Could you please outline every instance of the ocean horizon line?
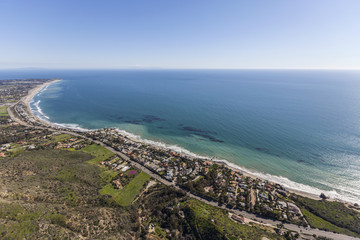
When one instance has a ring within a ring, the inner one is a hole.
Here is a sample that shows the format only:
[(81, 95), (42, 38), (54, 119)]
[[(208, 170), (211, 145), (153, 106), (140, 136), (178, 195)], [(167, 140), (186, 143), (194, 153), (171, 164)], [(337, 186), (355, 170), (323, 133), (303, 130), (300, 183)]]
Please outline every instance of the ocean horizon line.
[(333, 67), (335, 68), (329, 67), (295, 67), (291, 68), (275, 67), (251, 67), (245, 68), (247, 67), (241, 68), (226, 68), (218, 67), (220, 68), (212, 67), (197, 67), (193, 68), (189, 67), (175, 67), (171, 68), (155, 67), (118, 67), (108, 68), (86, 67), (77, 67), (73, 68), (67, 67), (61, 67), (57, 68), (49, 67), (16, 67), (12, 68), (0, 68), (0, 71), (6, 71), (21, 70), (28, 71), (54, 70), (56, 71), (61, 70), (68, 71), (78, 70), (82, 71), (84, 70), (91, 71), (110, 70), (108, 71), (125, 70), (140, 70), (138, 71), (145, 70), (143, 71), (150, 70), (185, 70), (183, 71), (190, 70), (200, 70), (198, 71), (204, 70), (208, 71), (215, 70), (213, 71), (222, 70), (230, 71), (243, 70), (270, 70), (268, 71), (275, 70), (287, 70), (292, 71), (290, 70), (298, 71), (296, 70), (303, 71), (301, 70), (308, 71), (360, 71), (360, 68), (346, 67), (341, 68)]

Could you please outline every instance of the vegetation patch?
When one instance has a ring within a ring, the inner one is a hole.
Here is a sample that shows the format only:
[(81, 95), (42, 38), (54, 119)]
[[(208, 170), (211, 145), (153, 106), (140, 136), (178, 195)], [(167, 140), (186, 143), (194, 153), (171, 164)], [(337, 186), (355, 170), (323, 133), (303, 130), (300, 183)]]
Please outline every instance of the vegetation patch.
[(1, 106), (0, 109), (0, 117), (3, 116), (9, 116), (7, 112), (7, 106)]
[(307, 210), (314, 215), (323, 219), (328, 222), (341, 228), (345, 228), (360, 235), (360, 213), (351, 209), (347, 208), (343, 203), (334, 201), (330, 201), (316, 200), (300, 196), (293, 197), (293, 199), (298, 205)]
[(74, 173), (74, 169), (63, 169), (57, 174), (56, 179), (57, 179), (61, 181), (72, 181), (76, 180), (75, 174)]
[[(44, 174), (45, 176), (49, 176), (49, 170), (64, 169), (64, 166), (73, 168), (78, 164), (83, 164), (93, 156), (80, 152), (72, 152), (60, 150), (52, 150), (40, 150), (26, 151), (19, 154), (12, 158), (4, 164), (9, 167), (13, 167), (18, 169), (35, 171), (38, 174)], [(50, 176), (52, 172), (51, 170)]]
[(51, 136), (51, 137), (48, 141), (48, 143), (52, 143), (61, 142), (69, 139), (73, 137), (67, 134), (60, 134), (58, 135)]
[(80, 150), (78, 151), (89, 153), (94, 156), (96, 157), (94, 158), (89, 161), (88, 162), (92, 164), (97, 164), (115, 155), (114, 153), (113, 153), (109, 150), (97, 144), (91, 144)]
[(37, 211), (31, 211), (27, 210), (19, 204), (15, 204), (1, 203), (0, 206), (0, 218), (7, 219), (14, 221), (24, 221), (33, 220), (39, 218), (41, 215), (41, 213)]
[(157, 226), (155, 228), (155, 234), (161, 238), (165, 238), (166, 237), (166, 233), (161, 227)]
[(78, 197), (74, 192), (72, 189), (68, 188), (64, 188), (59, 190), (59, 191), (63, 196), (63, 198), (64, 202), (70, 206), (76, 206), (76, 205), (78, 201)]
[(264, 237), (271, 239), (281, 239), (281, 237), (264, 229), (256, 225), (250, 226), (237, 223), (229, 219), (227, 211), (205, 204), (197, 200), (191, 199), (183, 203), (183, 208), (187, 222), (188, 222), (195, 236), (199, 239), (226, 239), (230, 238), (243, 239), (261, 239)]
[(20, 154), (26, 150), (26, 148), (24, 147), (18, 147), (10, 149), (9, 148), (10, 157), (14, 157)]
[(0, 224), (0, 233), (1, 239), (34, 239), (36, 234), (39, 229), (39, 220), (50, 220), (51, 223), (62, 227), (66, 227), (66, 219), (64, 215), (57, 213), (51, 213), (47, 212), (47, 210), (36, 207), (34, 208), (29, 207), (25, 207), (19, 204), (15, 203), (0, 203), (0, 220), (7, 220), (3, 222), (5, 224)]
[(64, 215), (56, 213), (49, 215), (49, 219), (50, 219), (52, 224), (54, 224), (64, 227), (66, 227), (66, 217)]
[(316, 216), (307, 210), (303, 208), (302, 211), (303, 213), (310, 225), (312, 227), (324, 230), (352, 236), (359, 237), (360, 235), (357, 234), (347, 229), (343, 228), (341, 228), (317, 216)]
[(2, 237), (2, 239), (31, 239), (34, 234), (38, 232), (39, 228), (37, 223), (32, 221), (24, 221), (22, 222), (13, 222), (2, 225), (0, 225), (0, 234)]
[(111, 195), (114, 200), (120, 205), (123, 206), (127, 206), (131, 204), (132, 202), (140, 192), (144, 185), (151, 177), (147, 174), (143, 172), (141, 172), (122, 189), (120, 190), (114, 189), (111, 183), (108, 184), (100, 190), (100, 194), (105, 195)]
[(104, 168), (101, 169), (104, 171), (101, 171), (100, 175), (101, 181), (102, 179), (102, 184), (106, 184), (111, 182), (119, 173), (118, 172), (111, 169), (105, 170), (103, 170)]

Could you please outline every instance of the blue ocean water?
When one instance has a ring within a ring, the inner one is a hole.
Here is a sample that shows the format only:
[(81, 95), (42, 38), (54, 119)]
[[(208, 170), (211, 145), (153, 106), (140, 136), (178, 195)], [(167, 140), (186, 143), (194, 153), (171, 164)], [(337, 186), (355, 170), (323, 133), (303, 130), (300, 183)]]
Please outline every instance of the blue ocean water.
[(50, 86), (35, 97), (31, 106), (38, 115), (50, 121), (72, 127), (80, 127), (90, 129), (106, 127), (116, 127), (141, 137), (185, 149), (197, 154), (226, 160), (239, 166), (254, 174), (283, 184), (288, 187), (317, 194), (324, 192), (331, 196), (354, 202), (360, 202), (360, 71), (230, 70), (77, 70), (57, 71), (24, 70), (22, 71), (0, 71), (0, 79), (39, 77), (56, 77), (64, 79)]

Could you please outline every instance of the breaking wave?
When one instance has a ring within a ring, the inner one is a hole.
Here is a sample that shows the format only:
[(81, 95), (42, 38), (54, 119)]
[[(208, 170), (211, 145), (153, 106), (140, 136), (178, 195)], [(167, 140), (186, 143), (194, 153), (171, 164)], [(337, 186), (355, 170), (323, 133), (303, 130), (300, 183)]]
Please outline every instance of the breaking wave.
[(30, 108), (35, 116), (42, 120), (48, 120), (50, 119), (49, 116), (45, 115), (42, 110), (40, 106), (39, 105), (41, 101), (39, 100), (36, 102), (35, 103), (33, 99), (30, 103), (30, 106), (35, 106), (33, 107), (35, 108), (31, 107)]

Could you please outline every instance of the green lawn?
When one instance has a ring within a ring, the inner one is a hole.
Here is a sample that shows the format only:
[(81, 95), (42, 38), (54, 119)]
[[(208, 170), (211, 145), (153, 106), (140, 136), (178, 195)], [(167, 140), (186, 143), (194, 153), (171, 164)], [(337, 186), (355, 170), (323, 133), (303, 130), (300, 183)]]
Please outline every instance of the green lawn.
[(105, 170), (107, 168), (103, 167), (102, 168), (102, 172), (101, 170), (100, 177), (101, 179), (103, 184), (106, 184), (111, 182), (114, 177), (120, 173), (116, 171), (111, 169)]
[(7, 106), (4, 106), (0, 107), (0, 116), (9, 116), (7, 112)]
[(359, 237), (360, 236), (355, 233), (350, 231), (350, 230), (343, 228), (341, 228), (319, 217), (318, 217), (307, 210), (303, 208), (301, 210), (309, 223), (311, 227), (338, 233), (343, 234)]
[(96, 158), (94, 158), (87, 162), (94, 164), (97, 164), (115, 155), (109, 150), (101, 146), (96, 144), (92, 144), (85, 147), (78, 151), (86, 152), (94, 156)]
[(140, 192), (144, 185), (151, 177), (147, 174), (143, 172), (141, 172), (122, 189), (120, 190), (114, 189), (110, 182), (109, 184), (108, 184), (100, 190), (100, 194), (105, 195), (105, 194), (110, 195), (111, 195), (116, 202), (120, 205), (123, 206), (127, 206), (131, 204), (132, 202)]

